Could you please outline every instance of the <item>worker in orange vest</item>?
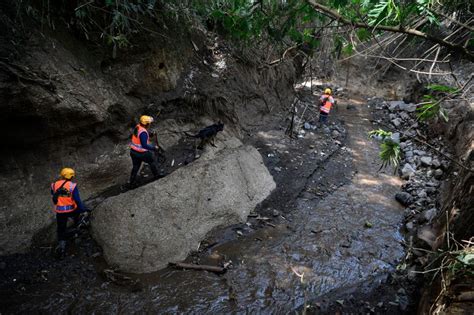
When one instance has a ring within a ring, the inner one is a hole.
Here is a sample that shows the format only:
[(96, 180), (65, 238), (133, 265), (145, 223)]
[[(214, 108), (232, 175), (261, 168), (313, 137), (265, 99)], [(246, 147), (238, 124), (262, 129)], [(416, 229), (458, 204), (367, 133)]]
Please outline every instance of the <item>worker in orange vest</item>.
[(58, 243), (57, 252), (60, 258), (64, 258), (66, 253), (67, 229), (67, 223), (69, 218), (73, 219), (76, 226), (79, 224), (81, 217), (80, 218), (81, 213), (88, 211), (82, 203), (77, 186), (77, 184), (72, 181), (75, 175), (75, 171), (70, 168), (63, 168), (60, 173), (60, 177), (58, 180), (51, 184), (51, 193), (53, 197), (54, 211), (56, 214)]
[(333, 97), (332, 96), (332, 91), (330, 88), (326, 88), (323, 93), (320, 97), (319, 101), (320, 105), (320, 111), (319, 122), (326, 124), (331, 109), (335, 102)]
[(136, 187), (136, 178), (140, 167), (143, 161), (149, 165), (155, 179), (159, 177), (158, 170), (153, 157), (152, 151), (158, 151), (159, 147), (157, 144), (153, 145), (150, 144), (150, 136), (148, 130), (150, 126), (153, 121), (153, 117), (144, 115), (140, 117), (140, 122), (134, 129), (131, 139), (130, 148), (130, 154), (132, 161), (133, 165), (129, 183), (130, 187)]

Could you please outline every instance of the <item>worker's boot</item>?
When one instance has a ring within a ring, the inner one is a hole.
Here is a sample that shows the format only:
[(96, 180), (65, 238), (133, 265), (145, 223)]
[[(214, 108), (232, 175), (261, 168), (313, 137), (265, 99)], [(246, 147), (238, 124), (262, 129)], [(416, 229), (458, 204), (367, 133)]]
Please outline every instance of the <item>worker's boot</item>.
[(57, 258), (61, 260), (65, 258), (66, 254), (66, 242), (65, 240), (61, 240), (60, 242), (59, 240), (58, 246), (56, 248), (56, 252)]
[(137, 187), (138, 186), (137, 183), (136, 179), (137, 175), (136, 174), (132, 174), (129, 181), (126, 185), (127, 188), (129, 189), (133, 189)]

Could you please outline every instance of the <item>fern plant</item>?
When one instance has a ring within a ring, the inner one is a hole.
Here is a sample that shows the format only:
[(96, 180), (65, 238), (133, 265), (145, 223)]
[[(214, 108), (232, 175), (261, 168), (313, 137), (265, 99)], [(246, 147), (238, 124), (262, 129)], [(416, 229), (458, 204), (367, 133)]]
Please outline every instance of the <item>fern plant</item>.
[(380, 148), (379, 156), (382, 162), (382, 164), (378, 171), (392, 165), (395, 173), (398, 168), (401, 157), (401, 149), (399, 143), (392, 138), (392, 132), (386, 131), (382, 129), (376, 129), (378, 130), (373, 130), (368, 133), (370, 138), (375, 138), (382, 141)]
[(446, 99), (454, 97), (458, 94), (459, 90), (455, 88), (449, 86), (443, 85), (434, 84), (426, 86), (429, 92), (430, 93), (423, 96), (424, 101), (417, 109), (417, 116), (419, 120), (427, 120), (439, 116), (446, 122), (448, 121), (448, 115), (446, 110), (441, 106), (441, 102)]
[(380, 151), (379, 156), (382, 162), (382, 164), (379, 170), (390, 166), (394, 167), (394, 174), (398, 168), (400, 162), (401, 156), (401, 151), (399, 143), (395, 142), (390, 139), (386, 139), (380, 146)]

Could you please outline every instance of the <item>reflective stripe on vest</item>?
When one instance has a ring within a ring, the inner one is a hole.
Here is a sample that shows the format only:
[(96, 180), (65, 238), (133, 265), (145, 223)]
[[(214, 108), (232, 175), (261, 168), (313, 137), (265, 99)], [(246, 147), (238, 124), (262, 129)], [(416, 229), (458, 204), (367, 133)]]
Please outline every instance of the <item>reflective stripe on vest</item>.
[(147, 149), (142, 147), (141, 143), (140, 138), (141, 133), (145, 132), (147, 134), (148, 138), (147, 144), (148, 143), (150, 143), (148, 132), (145, 128), (140, 125), (138, 125), (137, 124), (136, 129), (138, 129), (137, 135), (135, 137), (135, 129), (134, 132), (132, 135), (130, 146), (131, 149), (138, 152), (146, 152), (149, 150)]
[(332, 104), (330, 101), (330, 97), (332, 96), (325, 94), (323, 94), (320, 99), (321, 101), (325, 99), (326, 97), (326, 101), (323, 106), (320, 107), (320, 111), (329, 114), (330, 110), (331, 110)]
[[(57, 204), (55, 206), (54, 211), (57, 213), (65, 213), (74, 211), (77, 207), (77, 205), (74, 199), (73, 198), (73, 192), (76, 186), (76, 184), (70, 181), (67, 183), (62, 187), (69, 191), (69, 195), (67, 196), (60, 196), (59, 195)], [(52, 184), (52, 187), (53, 193), (57, 191), (61, 186), (64, 182), (66, 180), (59, 180)]]

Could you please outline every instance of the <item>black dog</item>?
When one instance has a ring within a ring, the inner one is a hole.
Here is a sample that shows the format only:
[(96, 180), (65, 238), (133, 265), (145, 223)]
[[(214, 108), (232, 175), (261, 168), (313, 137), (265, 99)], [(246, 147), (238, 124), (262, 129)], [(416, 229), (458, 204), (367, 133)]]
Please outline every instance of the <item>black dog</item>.
[(210, 144), (215, 147), (216, 147), (214, 143), (215, 138), (218, 132), (223, 131), (224, 127), (224, 123), (220, 122), (219, 123), (208, 126), (200, 130), (197, 134), (193, 135), (192, 135), (185, 133), (190, 137), (191, 137), (202, 140), (200, 142), (200, 143), (197, 148), (201, 150), (203, 149), (205, 145), (209, 143)]

